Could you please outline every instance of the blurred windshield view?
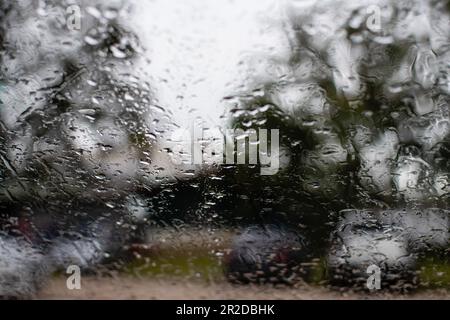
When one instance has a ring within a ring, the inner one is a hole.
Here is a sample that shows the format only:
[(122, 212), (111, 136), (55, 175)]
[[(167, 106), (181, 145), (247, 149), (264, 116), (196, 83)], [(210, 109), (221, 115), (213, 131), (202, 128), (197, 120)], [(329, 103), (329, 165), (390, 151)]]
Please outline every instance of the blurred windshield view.
[(97, 298), (156, 299), (231, 298), (235, 299), (334, 298), (370, 296), (395, 297), (405, 295), (449, 297), (450, 281), (449, 247), (450, 205), (450, 2), (446, 0), (280, 0), (189, 0), (10, 0), (0, 1), (0, 298)]

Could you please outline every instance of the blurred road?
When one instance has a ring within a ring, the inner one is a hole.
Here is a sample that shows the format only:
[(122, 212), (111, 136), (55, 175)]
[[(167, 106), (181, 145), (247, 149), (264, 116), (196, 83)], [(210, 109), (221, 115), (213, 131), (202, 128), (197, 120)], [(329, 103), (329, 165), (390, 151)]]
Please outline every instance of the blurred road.
[(340, 292), (306, 285), (290, 287), (283, 287), (244, 285), (232, 285), (226, 282), (207, 283), (203, 281), (187, 281), (174, 278), (170, 279), (157, 279), (122, 277), (111, 278), (83, 277), (81, 290), (67, 290), (65, 283), (65, 278), (56, 278), (49, 282), (48, 286), (38, 295), (36, 299), (160, 299), (250, 299), (297, 299), (301, 300), (316, 299), (406, 299), (441, 299), (450, 300), (450, 291), (440, 290), (428, 290), (410, 294), (376, 293), (360, 293)]

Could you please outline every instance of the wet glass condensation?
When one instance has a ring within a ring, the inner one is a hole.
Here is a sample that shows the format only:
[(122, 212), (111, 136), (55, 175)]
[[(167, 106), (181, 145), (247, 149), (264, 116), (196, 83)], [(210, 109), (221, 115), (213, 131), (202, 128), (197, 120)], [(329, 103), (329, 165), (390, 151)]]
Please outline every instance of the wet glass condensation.
[[(0, 25), (0, 297), (71, 296), (65, 282), (68, 266), (79, 266), (89, 296), (115, 298), (114, 285), (128, 286), (121, 297), (173, 297), (180, 293), (251, 298), (258, 294), (248, 289), (256, 282), (269, 297), (333, 296), (342, 290), (367, 292), (368, 266), (379, 268), (382, 290), (396, 293), (449, 287), (448, 246), (449, 218), (450, 92), (449, 1), (253, 1), (133, 1), (44, 1), (22, 0), (1, 2)], [(261, 175), (261, 164), (190, 163), (187, 151), (177, 148), (177, 141), (191, 135), (197, 124), (210, 135), (199, 143), (205, 148), (219, 141), (226, 130), (279, 129), (278, 170), (274, 175)]]

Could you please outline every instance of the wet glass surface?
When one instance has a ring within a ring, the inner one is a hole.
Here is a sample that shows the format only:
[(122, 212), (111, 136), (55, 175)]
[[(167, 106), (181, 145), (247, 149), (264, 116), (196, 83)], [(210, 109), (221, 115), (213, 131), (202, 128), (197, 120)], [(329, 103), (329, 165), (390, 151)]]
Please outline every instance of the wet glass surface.
[(169, 298), (216, 297), (220, 298), (339, 297), (346, 294), (376, 292), (396, 295), (405, 293), (447, 294), (450, 284), (449, 250), (450, 134), (450, 3), (436, 0), (284, 1), (255, 0), (51, 1), (18, 0), (0, 2), (0, 296), (6, 298), (54, 297), (135, 298)]

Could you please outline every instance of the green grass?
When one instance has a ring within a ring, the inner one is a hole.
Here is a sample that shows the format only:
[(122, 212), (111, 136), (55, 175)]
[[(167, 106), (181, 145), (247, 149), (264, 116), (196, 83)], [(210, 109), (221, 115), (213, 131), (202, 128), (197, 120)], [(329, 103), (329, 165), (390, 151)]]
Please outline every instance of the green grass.
[[(139, 257), (124, 267), (121, 271), (129, 275), (143, 277), (165, 278), (180, 277), (186, 279), (195, 279), (209, 282), (222, 281), (225, 279), (223, 271), (222, 259), (209, 253), (199, 250), (183, 251), (165, 252), (152, 255), (145, 257)], [(450, 265), (446, 261), (429, 258), (421, 261), (418, 266), (418, 276), (420, 287), (434, 289), (450, 289)], [(311, 268), (306, 280), (312, 285), (316, 286), (320, 286), (327, 282), (327, 277), (326, 266), (324, 259), (320, 259), (311, 264)]]
[(446, 261), (441, 261), (430, 258), (420, 262), (418, 270), (420, 271), (419, 276), (420, 284), (425, 287), (432, 288), (441, 288), (450, 289), (450, 264)]
[(175, 277), (180, 277), (190, 279), (196, 279), (208, 281), (212, 281), (223, 280), (224, 276), (221, 260), (217, 257), (211, 254), (200, 254), (192, 252), (175, 252), (173, 253), (152, 255), (147, 257), (140, 257), (124, 267), (123, 272), (130, 275), (149, 277), (162, 277), (166, 278)]

